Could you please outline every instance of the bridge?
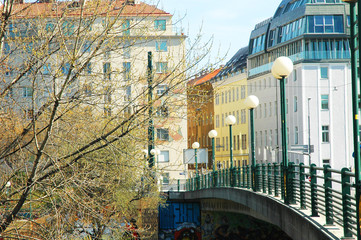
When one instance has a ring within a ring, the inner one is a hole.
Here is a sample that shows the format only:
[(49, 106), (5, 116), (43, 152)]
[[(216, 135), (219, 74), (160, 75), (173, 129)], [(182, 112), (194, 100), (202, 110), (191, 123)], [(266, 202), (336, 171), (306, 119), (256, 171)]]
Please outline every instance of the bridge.
[[(231, 211), (242, 213), (273, 224), (282, 229), (287, 235), (296, 240), (329, 239), (361, 239), (357, 234), (356, 217), (355, 180), (355, 174), (347, 168), (336, 170), (327, 165), (319, 167), (313, 164), (309, 167), (302, 164), (296, 165), (290, 162), (287, 171), (288, 181), (283, 181), (283, 173), (282, 164), (270, 164), (255, 165), (255, 173), (253, 178), (251, 172), (251, 166), (246, 166), (209, 172), (208, 174), (202, 174), (187, 180), (186, 184), (178, 187), (178, 191), (170, 192), (168, 197), (172, 201), (203, 201), (201, 207), (212, 208), (211, 203), (203, 200), (219, 200), (226, 201), (222, 204), (223, 208), (233, 206)], [(289, 203), (285, 203), (284, 199), (287, 193)], [(229, 212), (229, 209), (222, 209)]]

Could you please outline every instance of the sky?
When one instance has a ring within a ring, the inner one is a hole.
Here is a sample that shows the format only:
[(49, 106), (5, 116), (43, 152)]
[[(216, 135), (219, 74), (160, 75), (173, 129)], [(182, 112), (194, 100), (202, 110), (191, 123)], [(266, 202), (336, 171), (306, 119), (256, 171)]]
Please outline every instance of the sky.
[(225, 0), (221, 1), (213, 0), (159, 0), (159, 7), (169, 13), (173, 14), (173, 22), (181, 18), (183, 23), (177, 24), (179, 29), (182, 28), (185, 33), (190, 39), (194, 39), (201, 30), (202, 38), (204, 42), (212, 38), (213, 40), (213, 46), (211, 52), (211, 57), (214, 61), (218, 56), (226, 56), (222, 63), (225, 64), (239, 49), (248, 45), (250, 34), (256, 24), (273, 16), (281, 0)]

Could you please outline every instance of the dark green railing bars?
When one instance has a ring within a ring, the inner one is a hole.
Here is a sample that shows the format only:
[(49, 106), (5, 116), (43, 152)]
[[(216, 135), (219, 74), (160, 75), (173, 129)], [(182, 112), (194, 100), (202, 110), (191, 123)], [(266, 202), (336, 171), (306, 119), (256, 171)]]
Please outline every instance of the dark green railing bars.
[[(340, 170), (331, 169), (329, 165), (318, 167), (314, 164), (306, 167), (303, 163), (296, 165), (290, 162), (287, 171), (289, 181), (287, 185), (288, 196), (290, 204), (299, 204), (302, 209), (310, 209), (312, 216), (324, 215), (326, 219), (326, 224), (329, 225), (337, 224), (343, 227), (343, 238), (357, 236), (356, 215), (355, 180), (355, 175), (347, 168)], [(243, 166), (230, 169), (223, 169), (203, 174), (196, 178), (187, 179), (186, 186), (183, 187), (186, 191), (194, 191), (203, 189), (227, 187), (251, 189), (252, 185), (252, 179), (251, 166)], [(281, 180), (282, 174), (282, 165), (275, 163), (270, 164), (255, 165), (255, 188), (257, 192), (277, 197), (285, 190)], [(177, 188), (182, 190), (182, 186)]]

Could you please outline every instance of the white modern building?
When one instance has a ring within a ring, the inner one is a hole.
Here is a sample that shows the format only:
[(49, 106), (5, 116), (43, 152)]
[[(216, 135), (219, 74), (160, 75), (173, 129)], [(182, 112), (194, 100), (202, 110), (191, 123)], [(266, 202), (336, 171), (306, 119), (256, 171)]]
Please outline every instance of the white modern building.
[[(280, 4), (273, 17), (256, 25), (251, 34), (248, 64), (249, 73), (248, 80), (248, 94), (257, 96), (261, 102), (255, 111), (256, 158), (258, 163), (281, 162), (281, 145), (280, 102), (279, 82), (272, 75), (270, 71), (274, 60), (281, 56), (289, 56), (294, 63), (294, 69), (286, 81), (286, 98), (289, 162), (309, 164), (309, 160), (318, 166), (325, 164), (330, 164), (332, 168), (353, 167), (353, 159), (351, 90), (350, 55), (348, 35), (349, 35), (348, 6), (339, 0), (328, 1), (324, 0), (283, 0)], [(308, 156), (308, 144), (313, 146), (310, 156)]]

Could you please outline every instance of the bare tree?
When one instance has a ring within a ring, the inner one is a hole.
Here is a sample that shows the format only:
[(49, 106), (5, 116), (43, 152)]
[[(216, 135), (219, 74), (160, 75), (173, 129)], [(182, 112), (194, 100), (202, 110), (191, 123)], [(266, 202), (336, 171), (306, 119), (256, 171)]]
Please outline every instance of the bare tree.
[[(195, 68), (204, 56), (198, 56), (192, 61), (199, 38), (185, 51), (185, 36), (163, 28), (168, 22), (170, 15), (152, 5), (125, 0), (107, 1), (42, 2), (26, 3), (7, 0), (2, 7), (0, 39), (2, 45), (0, 79), (0, 120), (2, 124), (0, 154), (0, 235), (10, 238), (43, 239), (89, 236), (93, 239), (101, 239), (105, 233), (119, 235), (126, 230), (129, 219), (139, 217), (139, 208), (156, 209), (160, 201), (153, 170), (148, 168), (142, 150), (147, 143), (146, 130), (149, 118), (148, 108), (167, 106), (167, 115), (156, 120), (156, 124), (175, 123), (185, 120), (185, 84), (189, 76), (187, 72)], [(147, 52), (153, 43), (157, 52), (154, 56), (156, 67), (152, 87), (159, 90), (152, 101), (147, 100), (148, 89), (146, 67)], [(152, 235), (150, 230), (139, 228), (143, 235)], [(208, 52), (205, 46), (202, 51)]]

